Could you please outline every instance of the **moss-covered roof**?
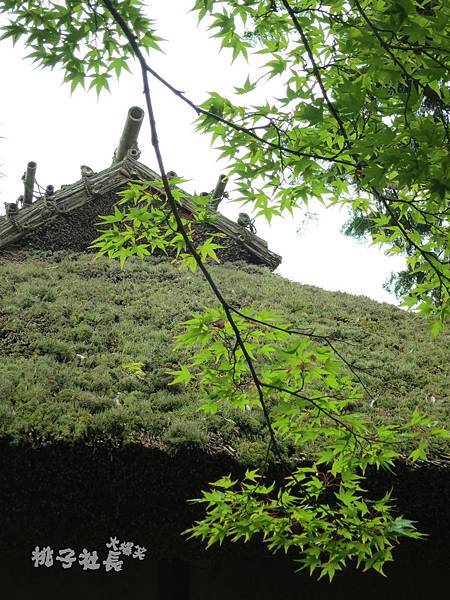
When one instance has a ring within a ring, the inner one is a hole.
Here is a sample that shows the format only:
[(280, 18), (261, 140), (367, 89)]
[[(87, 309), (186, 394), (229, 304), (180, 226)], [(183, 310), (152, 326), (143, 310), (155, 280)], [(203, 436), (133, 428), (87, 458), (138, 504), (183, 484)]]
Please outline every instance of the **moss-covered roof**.
[[(0, 562), (29, 568), (29, 553), (36, 543), (53, 547), (98, 548), (112, 535), (138, 541), (151, 549), (153, 558), (180, 557), (186, 560), (212, 557), (199, 543), (180, 534), (203, 514), (200, 505), (187, 502), (226, 472), (238, 477), (248, 465), (260, 465), (266, 453), (265, 431), (260, 413), (223, 409), (211, 417), (198, 412), (199, 398), (188, 388), (169, 386), (167, 371), (176, 365), (177, 355), (171, 348), (180, 322), (214, 300), (201, 276), (178, 272), (167, 260), (128, 261), (122, 271), (117, 263), (65, 251), (54, 253), (13, 252), (0, 258), (0, 471), (3, 483), (0, 487), (1, 527)], [(299, 285), (272, 274), (268, 269), (243, 263), (210, 267), (215, 278), (235, 306), (276, 310), (290, 321), (328, 335), (348, 338), (353, 344), (335, 343), (356, 366), (376, 399), (372, 406), (366, 400), (360, 408), (371, 413), (374, 419), (386, 422), (405, 420), (417, 405), (448, 424), (448, 393), (449, 387), (448, 332), (433, 341), (425, 321), (391, 306), (360, 297)], [(431, 534), (427, 544), (415, 545), (407, 562), (440, 564), (448, 524), (449, 470), (442, 446), (431, 463), (415, 465), (400, 462), (393, 473), (371, 471), (366, 486), (377, 496), (393, 486), (399, 512), (418, 522), (421, 530)], [(249, 548), (233, 544), (213, 552), (248, 559)], [(144, 362), (144, 378), (140, 381), (122, 366), (130, 362)], [(258, 544), (253, 551), (265, 557), (265, 550)], [(275, 464), (268, 475), (278, 475)]]
[[(243, 464), (257, 463), (265, 450), (263, 421), (258, 409), (249, 414), (225, 408), (212, 417), (198, 413), (198, 398), (187, 388), (169, 385), (171, 378), (166, 372), (177, 366), (177, 356), (173, 350), (174, 337), (179, 330), (178, 324), (214, 300), (201, 276), (180, 272), (166, 260), (129, 261), (123, 269), (106, 259), (93, 261), (92, 256), (61, 251), (54, 253), (17, 253), (0, 259), (0, 436), (8, 443), (42, 446), (58, 442), (94, 445), (105, 444), (117, 446), (136, 443), (171, 451), (186, 445), (201, 448), (209, 453), (224, 452)], [(275, 310), (303, 328), (314, 327), (316, 333), (345, 338), (353, 343), (336, 343), (349, 361), (354, 362), (376, 401), (363, 401), (361, 408), (380, 421), (402, 421), (417, 406), (444, 422), (449, 422), (449, 332), (432, 341), (426, 321), (392, 306), (343, 293), (334, 293), (290, 282), (262, 267), (232, 263), (211, 267), (214, 276), (232, 303), (240, 307)], [(140, 379), (128, 372), (122, 365), (142, 361), (145, 377)]]

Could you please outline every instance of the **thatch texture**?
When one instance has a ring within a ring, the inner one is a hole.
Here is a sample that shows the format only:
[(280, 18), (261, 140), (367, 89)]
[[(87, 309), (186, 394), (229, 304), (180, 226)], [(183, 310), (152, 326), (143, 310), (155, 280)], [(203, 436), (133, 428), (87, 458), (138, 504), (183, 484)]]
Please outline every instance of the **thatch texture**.
[[(7, 216), (0, 218), (0, 250), (22, 247), (30, 249), (53, 250), (69, 249), (79, 251), (86, 251), (88, 247), (99, 235), (99, 216), (112, 213), (114, 204), (119, 200), (117, 193), (125, 188), (129, 179), (153, 181), (159, 177), (156, 173), (130, 157), (90, 177), (85, 177), (71, 185), (64, 186), (49, 198), (42, 197), (33, 204), (12, 212), (8, 211)], [(224, 248), (217, 253), (222, 260), (236, 260), (241, 259), (254, 264), (264, 264), (274, 269), (281, 263), (281, 257), (270, 251), (262, 239), (241, 227), (218, 212), (214, 212), (214, 225), (199, 228), (203, 235), (213, 232), (220, 232), (226, 236), (220, 241)], [(196, 212), (195, 206), (187, 193), (182, 203), (186, 212), (192, 214)]]

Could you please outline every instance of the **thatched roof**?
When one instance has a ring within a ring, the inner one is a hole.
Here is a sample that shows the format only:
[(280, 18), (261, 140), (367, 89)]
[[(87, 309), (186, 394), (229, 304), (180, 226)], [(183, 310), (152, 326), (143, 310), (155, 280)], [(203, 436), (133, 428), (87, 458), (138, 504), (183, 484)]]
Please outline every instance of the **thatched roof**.
[[(159, 180), (158, 174), (135, 159), (128, 153), (123, 160), (99, 172), (84, 177), (70, 185), (65, 185), (50, 196), (44, 195), (33, 203), (25, 204), (20, 208), (8, 203), (6, 216), (0, 218), (0, 250), (25, 242), (33, 237), (42, 238), (42, 231), (51, 225), (53, 234), (57, 237), (59, 226), (63, 227), (68, 217), (75, 216), (71, 223), (71, 230), (77, 229), (77, 223), (88, 208), (89, 212), (90, 227), (94, 228), (98, 220), (95, 215), (108, 214), (115, 200), (115, 193), (124, 188), (129, 180)], [(214, 222), (211, 227), (224, 234), (227, 240), (248, 253), (251, 262), (267, 265), (273, 270), (281, 263), (281, 257), (269, 250), (265, 241), (247, 229), (240, 226), (217, 211), (214, 211)], [(183, 192), (182, 206), (191, 214), (196, 214), (196, 207), (189, 194)], [(80, 229), (85, 229), (84, 222)], [(109, 199), (105, 206), (105, 198)]]
[[(180, 272), (165, 259), (150, 258), (146, 261), (130, 260), (123, 269), (105, 258), (94, 262), (86, 253), (34, 252), (22, 250), (0, 259), (0, 466), (3, 483), (0, 487), (1, 540), (0, 556), (29, 562), (29, 553), (36, 544), (56, 547), (101, 548), (110, 534), (147, 544), (152, 553), (150, 562), (169, 556), (206, 560), (213, 556), (179, 534), (200, 516), (199, 508), (186, 502), (225, 472), (240, 473), (248, 466), (261, 464), (265, 455), (265, 430), (260, 411), (243, 412), (224, 407), (215, 415), (206, 417), (197, 411), (199, 399), (195, 391), (169, 385), (167, 370), (175, 367), (177, 358), (171, 349), (178, 323), (212, 300), (201, 276)], [(402, 422), (417, 405), (448, 424), (449, 384), (448, 331), (434, 342), (430, 337), (425, 320), (373, 300), (292, 283), (262, 267), (229, 263), (211, 269), (232, 304), (258, 311), (265, 307), (306, 328), (315, 326), (316, 332), (351, 341), (338, 346), (359, 369), (377, 400), (372, 406), (367, 402), (358, 407), (379, 422)], [(448, 524), (450, 470), (442, 447), (436, 447), (432, 463), (413, 466), (403, 461), (393, 474), (373, 472), (368, 482), (375, 494), (392, 485), (401, 513), (419, 521), (418, 528), (431, 534), (430, 541), (413, 543), (403, 564), (439, 564)], [(227, 548), (225, 556), (249, 560), (248, 547)], [(143, 362), (144, 379), (131, 375), (122, 364)]]
[[(87, 176), (0, 219), (0, 468), (3, 484), (0, 488), (1, 539), (0, 557), (23, 556), (35, 545), (95, 547), (114, 534), (148, 544), (153, 557), (175, 556), (206, 558), (200, 547), (180, 535), (199, 515), (199, 508), (186, 502), (225, 472), (242, 473), (246, 467), (261, 465), (266, 454), (266, 433), (261, 411), (244, 412), (224, 406), (214, 416), (198, 413), (198, 391), (171, 385), (167, 371), (177, 367), (172, 345), (179, 324), (214, 299), (199, 275), (179, 272), (169, 261), (157, 257), (127, 262), (123, 269), (105, 258), (94, 262), (83, 250), (96, 234), (95, 217), (111, 208), (118, 191), (131, 179), (151, 180), (158, 176), (128, 152), (125, 157), (100, 173)], [(257, 312), (264, 309), (282, 314), (289, 322), (344, 341), (336, 343), (358, 370), (376, 401), (355, 407), (380, 423), (405, 421), (415, 407), (420, 407), (444, 424), (449, 423), (449, 331), (432, 341), (425, 319), (365, 298), (298, 285), (271, 273), (280, 260), (262, 240), (218, 213), (216, 227), (235, 245), (211, 271), (232, 304)], [(432, 462), (413, 466), (403, 459), (392, 474), (370, 473), (368, 484), (375, 495), (392, 485), (401, 512), (419, 521), (419, 529), (432, 533), (430, 541), (412, 546), (412, 562), (438, 564), (449, 521), (450, 472), (447, 447), (442, 444), (432, 448)], [(129, 362), (140, 362), (145, 376), (138, 379), (123, 367)], [(286, 446), (285, 451), (293, 461), (308, 460)], [(188, 212), (195, 210), (187, 195), (184, 202)], [(247, 557), (248, 548), (240, 548), (240, 557)], [(273, 476), (279, 475), (277, 464), (272, 464)], [(412, 563), (406, 554), (405, 573)], [(235, 248), (246, 249), (240, 256)], [(72, 238), (81, 235), (79, 244)]]

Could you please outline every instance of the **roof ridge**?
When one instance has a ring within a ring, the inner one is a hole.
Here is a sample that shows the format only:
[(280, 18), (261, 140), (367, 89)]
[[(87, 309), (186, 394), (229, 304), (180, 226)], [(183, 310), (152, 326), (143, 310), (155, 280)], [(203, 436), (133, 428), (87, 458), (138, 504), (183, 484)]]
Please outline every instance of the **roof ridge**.
[[(43, 195), (33, 203), (18, 208), (15, 203), (9, 203), (5, 205), (7, 214), (0, 218), (0, 249), (20, 240), (40, 227), (53, 221), (61, 214), (65, 214), (82, 207), (96, 198), (111, 192), (125, 184), (131, 179), (140, 177), (147, 180), (158, 179), (160, 175), (145, 165), (137, 161), (128, 150), (124, 159), (97, 173), (91, 171), (88, 175), (86, 169), (82, 169), (82, 177), (74, 183), (62, 186), (49, 197)], [(281, 257), (268, 249), (267, 242), (250, 231), (218, 212), (214, 209), (215, 218), (211, 225), (220, 231), (238, 242), (263, 263), (274, 269), (281, 263)], [(192, 214), (196, 214), (198, 211), (192, 199), (192, 195), (179, 188), (184, 193), (180, 203)]]

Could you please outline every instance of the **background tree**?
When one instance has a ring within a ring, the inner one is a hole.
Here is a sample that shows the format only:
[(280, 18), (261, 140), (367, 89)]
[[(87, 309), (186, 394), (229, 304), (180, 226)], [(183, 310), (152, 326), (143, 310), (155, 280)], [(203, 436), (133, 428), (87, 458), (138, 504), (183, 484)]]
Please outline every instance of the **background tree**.
[[(394, 223), (389, 214), (384, 213), (382, 205), (378, 207), (379, 212), (369, 214), (365, 214), (361, 211), (355, 211), (342, 227), (342, 232), (346, 235), (365, 242), (370, 241), (372, 232), (377, 232), (380, 236), (381, 232), (376, 226), (375, 221), (383, 216), (393, 225)], [(391, 274), (382, 287), (396, 296), (398, 300), (402, 300), (416, 286), (424, 283), (425, 277), (422, 271), (415, 272), (410, 265), (407, 269)], [(413, 248), (405, 244), (404, 239), (399, 238), (393, 242), (401, 253), (411, 256), (413, 253)], [(420, 233), (423, 238), (430, 234), (430, 228), (426, 223), (421, 224), (417, 223), (415, 227)], [(440, 288), (429, 291), (433, 302), (438, 305), (440, 301)], [(440, 225), (443, 226), (442, 219), (439, 219)], [(405, 225), (409, 222), (404, 218)], [(401, 215), (396, 215), (399, 220)]]
[[(246, 108), (213, 94), (205, 105), (263, 139), (244, 143), (243, 132), (225, 128), (212, 119), (204, 118), (200, 125), (223, 142), (223, 154), (233, 158), (232, 170), (244, 180), (240, 189), (243, 199), (254, 202), (262, 214), (297, 206), (313, 196), (326, 203), (347, 203), (357, 219), (370, 219), (369, 232), (374, 240), (386, 245), (389, 253), (403, 252), (407, 257), (409, 280), (407, 304), (440, 317), (434, 326), (437, 332), (448, 311), (449, 269), (448, 236), (449, 201), (448, 160), (448, 38), (448, 10), (444, 2), (286, 2), (198, 2), (196, 6), (202, 16), (210, 12), (214, 17), (213, 27), (224, 45), (232, 47), (235, 55), (248, 52), (248, 46), (255, 45), (258, 52), (268, 56), (266, 77), (280, 79), (280, 93), (271, 104)], [(243, 94), (250, 91), (262, 77), (253, 82), (247, 81), (238, 91)], [(240, 37), (235, 31), (253, 24), (253, 34)], [(256, 191), (252, 185), (257, 176), (262, 186)]]
[[(205, 399), (202, 410), (213, 412), (225, 401), (236, 407), (261, 410), (267, 424), (269, 453), (285, 470), (280, 482), (266, 482), (264, 474), (249, 470), (240, 482), (224, 476), (198, 501), (206, 504), (206, 516), (189, 531), (212, 544), (226, 538), (247, 540), (260, 533), (271, 550), (291, 550), (304, 567), (330, 577), (350, 562), (382, 572), (384, 563), (392, 558), (391, 549), (402, 536), (419, 537), (410, 521), (393, 515), (389, 492), (382, 498), (371, 499), (362, 484), (368, 466), (389, 467), (400, 454), (401, 443), (416, 441), (418, 445), (409, 455), (412, 460), (423, 459), (433, 438), (447, 435), (416, 411), (408, 423), (380, 427), (347, 408), (365, 393), (364, 383), (331, 339), (298, 329), (277, 315), (252, 315), (229, 304), (203, 262), (208, 256), (215, 258), (212, 239), (196, 247), (179, 212), (181, 194), (168, 179), (161, 154), (150, 89), (150, 78), (157, 79), (198, 114), (197, 128), (215, 139), (230, 162), (229, 174), (236, 178), (239, 197), (268, 218), (317, 198), (326, 204), (347, 203), (358, 217), (369, 219), (371, 237), (393, 252), (405, 252), (410, 271), (415, 276), (406, 303), (434, 316), (433, 331), (438, 333), (449, 311), (448, 176), (448, 14), (442, 2), (330, 0), (269, 0), (197, 0), (194, 7), (201, 19), (208, 17), (222, 46), (231, 48), (233, 59), (252, 50), (269, 58), (259, 76), (253, 72), (237, 90), (241, 96), (250, 93), (262, 79), (278, 79), (278, 96), (262, 105), (237, 105), (213, 91), (200, 106), (154, 70), (146, 56), (160, 42), (140, 0), (90, 2), (1, 0), (0, 9), (13, 16), (2, 37), (21, 38), (32, 51), (29, 56), (43, 66), (61, 66), (72, 89), (87, 82), (98, 93), (136, 57), (140, 67), (155, 152), (162, 181), (131, 185), (121, 198), (126, 207), (105, 220), (113, 226), (96, 243), (101, 252), (123, 260), (134, 254), (143, 257), (156, 247), (175, 250), (187, 267), (201, 270), (218, 300), (218, 308), (212, 307), (188, 321), (179, 342), (183, 364), (174, 374), (174, 382), (200, 386)], [(301, 452), (318, 442), (309, 467), (292, 465), (283, 452), (281, 442), (293, 443)], [(198, 209), (203, 221), (211, 218), (207, 211)]]

